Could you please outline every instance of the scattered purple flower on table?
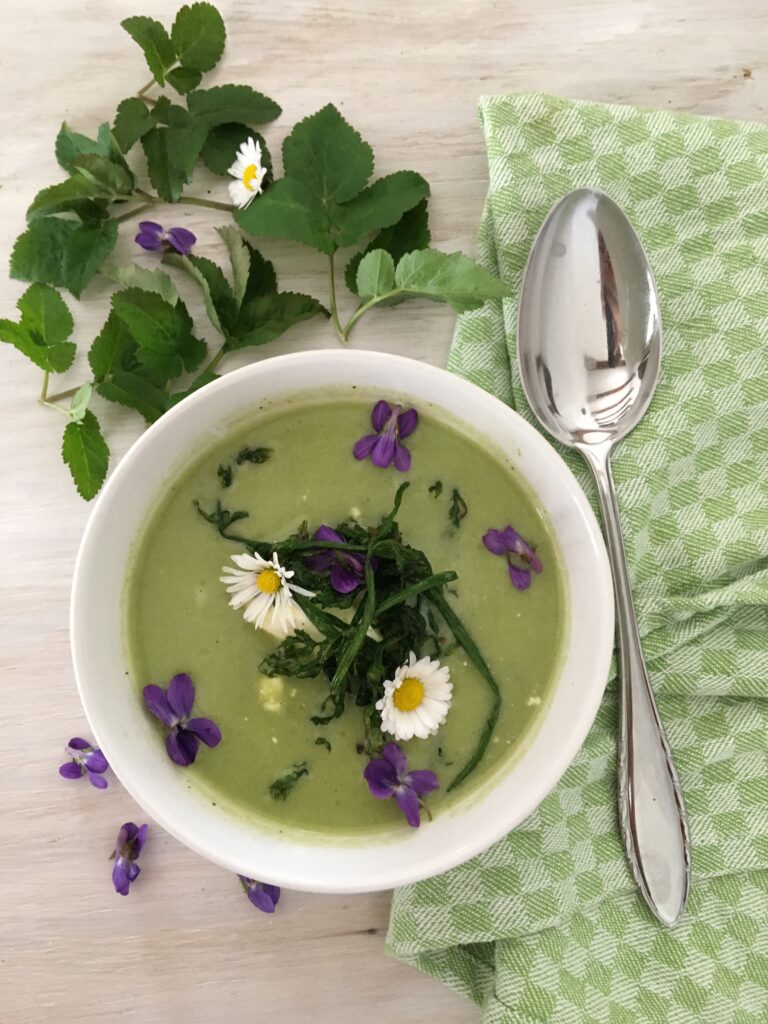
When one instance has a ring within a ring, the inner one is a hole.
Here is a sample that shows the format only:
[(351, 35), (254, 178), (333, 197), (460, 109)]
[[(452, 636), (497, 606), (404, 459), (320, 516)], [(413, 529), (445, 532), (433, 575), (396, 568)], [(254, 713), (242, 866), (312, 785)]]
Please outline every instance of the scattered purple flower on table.
[(135, 881), (141, 871), (137, 861), (146, 840), (148, 825), (137, 826), (134, 822), (127, 822), (120, 827), (115, 846), (112, 879), (116, 892), (121, 895), (128, 895), (131, 883)]
[(282, 892), (278, 886), (265, 883), (239, 875), (238, 877), (250, 901), (256, 908), (265, 913), (274, 913)]
[(394, 797), (410, 826), (415, 828), (420, 826), (420, 810), (424, 807), (421, 797), (439, 787), (438, 777), (432, 771), (426, 770), (407, 771), (407, 757), (396, 743), (391, 742), (384, 745), (381, 757), (370, 761), (363, 772), (372, 795), (379, 800)]
[(393, 462), (398, 471), (407, 472), (411, 467), (411, 454), (407, 447), (400, 442), (415, 431), (419, 419), (417, 411), (413, 408), (403, 411), (401, 405), (390, 406), (388, 402), (381, 400), (373, 408), (371, 420), (375, 433), (361, 437), (354, 446), (353, 453), (356, 459), (361, 460), (370, 457), (374, 465), (381, 468), (388, 468)]
[(59, 766), (59, 774), (63, 777), (69, 779), (80, 779), (84, 774), (88, 776), (89, 782), (96, 788), (103, 789), (107, 788), (108, 783), (103, 774), (109, 766), (106, 758), (100, 749), (91, 745), (84, 739), (75, 736), (68, 742), (67, 753), (70, 759)]
[(141, 247), (149, 251), (174, 251), (184, 256), (190, 255), (193, 246), (196, 242), (196, 236), (190, 231), (182, 227), (174, 227), (165, 232), (161, 225), (151, 221), (143, 221), (138, 224), (139, 231), (135, 237), (135, 242)]
[(200, 741), (213, 748), (221, 741), (221, 730), (208, 718), (190, 718), (195, 698), (195, 688), (188, 674), (178, 674), (171, 679), (166, 690), (154, 683), (144, 687), (143, 694), (147, 709), (169, 729), (166, 738), (166, 748), (171, 759), (180, 766), (190, 766), (196, 759)]
[[(365, 579), (365, 560), (362, 553), (329, 548), (308, 556), (305, 560), (306, 567), (315, 572), (322, 572), (330, 570), (330, 581), (333, 589), (342, 594), (352, 593)], [(330, 527), (323, 524), (314, 535), (314, 540), (336, 543), (346, 543), (346, 539)], [(377, 561), (374, 557), (370, 562), (375, 571)]]
[[(503, 530), (493, 529), (488, 530), (483, 537), (483, 542), (485, 546), (492, 554), (506, 557), (511, 581), (514, 587), (519, 590), (525, 590), (529, 587), (532, 580), (531, 570), (537, 574), (542, 572), (543, 566), (535, 551), (510, 525)], [(521, 567), (512, 560), (515, 556), (524, 563)]]

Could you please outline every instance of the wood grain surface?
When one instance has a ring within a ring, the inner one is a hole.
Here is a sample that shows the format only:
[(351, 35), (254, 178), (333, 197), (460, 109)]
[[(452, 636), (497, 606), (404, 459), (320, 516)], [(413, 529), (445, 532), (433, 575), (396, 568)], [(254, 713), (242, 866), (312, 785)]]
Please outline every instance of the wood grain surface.
[[(143, 815), (115, 781), (105, 793), (58, 778), (61, 749), (71, 735), (89, 734), (75, 690), (68, 645), (68, 598), (74, 559), (87, 514), (58, 455), (63, 417), (37, 403), (41, 374), (10, 348), (2, 352), (0, 458), (2, 477), (0, 689), (0, 1024), (127, 1022), (366, 1024), (370, 1022), (469, 1024), (478, 1012), (462, 998), (385, 955), (388, 894), (333, 898), (287, 892), (274, 918), (253, 911), (234, 879), (155, 829), (142, 859), (143, 875), (128, 900), (112, 892), (108, 858), (119, 823)], [(285, 113), (266, 133), (274, 154), (294, 122), (332, 100), (375, 148), (379, 174), (410, 166), (431, 182), (433, 239), (440, 248), (471, 250), (486, 188), (486, 159), (474, 107), (480, 93), (544, 90), (564, 95), (755, 119), (768, 117), (768, 10), (764, 0), (462, 0), (424, 0), (391, 4), (367, 0), (220, 0), (229, 35), (224, 61), (206, 82), (248, 82), (279, 100)], [(0, 248), (4, 262), (36, 190), (59, 178), (52, 142), (62, 120), (87, 133), (148, 78), (141, 54), (118, 25), (123, 16), (145, 12), (169, 24), (178, 5), (170, 0), (4, 0), (0, 12)], [(451, 336), (453, 314), (438, 305), (415, 302), (362, 320), (353, 343), (443, 364)], [(306, 248), (272, 243), (262, 246), (277, 262), (282, 286), (325, 295), (323, 258)], [(67, 296), (84, 349), (103, 320), (111, 287), (97, 278), (80, 304)], [(329, 326), (312, 321), (258, 352), (257, 356), (335, 344)], [(167, 225), (182, 224), (198, 233), (201, 252), (214, 249), (214, 212), (181, 208), (159, 213)], [(102, 408), (115, 462), (137, 435), (140, 425), (131, 413)], [(0, 316), (10, 316), (23, 284), (0, 277)], [(201, 176), (191, 191), (226, 197), (221, 179)], [(122, 230), (117, 256), (135, 256), (130, 225)], [(80, 361), (61, 384), (68, 387), (86, 374)]]

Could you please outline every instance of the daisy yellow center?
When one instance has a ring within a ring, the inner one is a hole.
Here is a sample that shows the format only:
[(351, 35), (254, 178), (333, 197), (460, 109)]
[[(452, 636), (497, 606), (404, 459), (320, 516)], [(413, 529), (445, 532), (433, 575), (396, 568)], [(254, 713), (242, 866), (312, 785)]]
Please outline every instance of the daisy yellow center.
[(415, 710), (422, 702), (424, 695), (424, 685), (418, 678), (412, 677), (406, 677), (398, 688), (394, 691), (393, 698), (394, 705), (399, 711), (408, 712)]
[(245, 187), (253, 192), (254, 186), (254, 181), (257, 177), (259, 173), (258, 167), (254, 162), (245, 168), (242, 177), (242, 182)]
[(270, 568), (261, 571), (256, 578), (256, 584), (261, 593), (274, 594), (279, 591), (282, 585), (282, 581), (279, 573), (275, 570)]

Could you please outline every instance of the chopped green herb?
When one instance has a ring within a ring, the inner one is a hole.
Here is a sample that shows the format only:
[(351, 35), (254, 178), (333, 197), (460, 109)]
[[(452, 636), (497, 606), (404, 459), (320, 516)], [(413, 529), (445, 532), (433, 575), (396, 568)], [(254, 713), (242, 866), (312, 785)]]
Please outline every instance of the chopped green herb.
[(427, 490), (432, 494), (434, 498), (438, 498), (441, 494), (443, 489), (442, 481), (436, 480)]
[(461, 526), (461, 521), (467, 516), (468, 508), (466, 503), (458, 490), (455, 487), (452, 492), (451, 502), (449, 512), (449, 518), (455, 530)]
[(211, 512), (207, 513), (202, 509), (198, 501), (194, 500), (193, 505), (200, 516), (208, 522), (215, 526), (222, 535), (232, 523), (248, 517), (249, 513), (243, 510), (231, 512), (223, 508), (220, 501), (218, 499), (215, 507)]
[(255, 464), (260, 464), (266, 462), (272, 454), (272, 449), (268, 447), (243, 447), (236, 457), (236, 463), (240, 465), (245, 462), (249, 462)]
[(221, 483), (222, 487), (227, 488), (231, 486), (233, 475), (231, 464), (220, 464), (217, 471), (217, 474)]
[(322, 746), (326, 748), (329, 753), (331, 753), (332, 749), (331, 743), (326, 738), (322, 736), (318, 736), (315, 740), (315, 745)]
[(295, 764), (290, 772), (276, 779), (269, 787), (269, 792), (272, 799), (277, 800), (284, 801), (298, 781), (302, 776), (310, 774), (306, 761), (299, 764)]

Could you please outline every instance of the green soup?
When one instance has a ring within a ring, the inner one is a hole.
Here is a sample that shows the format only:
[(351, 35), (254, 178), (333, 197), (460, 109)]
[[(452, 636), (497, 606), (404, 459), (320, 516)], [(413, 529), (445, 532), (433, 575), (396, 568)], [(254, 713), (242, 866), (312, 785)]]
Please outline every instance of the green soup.
[[(164, 686), (175, 673), (188, 672), (197, 687), (194, 714), (212, 718), (222, 730), (222, 742), (212, 750), (202, 746), (194, 764), (182, 769), (190, 786), (203, 789), (212, 802), (282, 828), (337, 834), (407, 827), (394, 801), (373, 799), (364, 778), (362, 712), (351, 700), (341, 716), (321, 727), (311, 723), (328, 694), (328, 678), (267, 678), (259, 666), (281, 641), (245, 621), (240, 610), (232, 610), (221, 576), (223, 567), (244, 547), (226, 540), (195, 511), (194, 500), (206, 511), (220, 501), (225, 508), (250, 513), (235, 526), (245, 537), (279, 540), (294, 534), (306, 520), (311, 535), (322, 524), (334, 525), (350, 518), (370, 529), (391, 509), (396, 487), (409, 481), (397, 519), (405, 542), (426, 553), (435, 571), (456, 570), (459, 579), (447, 586), (447, 595), (498, 681), (503, 696), (498, 722), (483, 758), (470, 777), (449, 794), (447, 787), (475, 748), (491, 707), (491, 690), (461, 646), (440, 656), (451, 672), (453, 695), (448, 717), (435, 735), (402, 743), (410, 768), (431, 769), (440, 778), (440, 788), (427, 798), (433, 814), (482, 784), (521, 748), (546, 706), (563, 645), (564, 589), (557, 547), (548, 525), (514, 468), (514, 459), (493, 451), (423, 408), (417, 430), (406, 440), (413, 461), (407, 474), (352, 457), (353, 443), (370, 431), (371, 401), (359, 399), (302, 404), (260, 414), (205, 452), (173, 481), (139, 541), (126, 587), (126, 643), (138, 696), (148, 682)], [(505, 558), (492, 555), (481, 542), (486, 529), (513, 526), (535, 549), (544, 569), (523, 592), (512, 587)], [(269, 785), (301, 762), (308, 768), (283, 801), (270, 796)], [(244, 445), (272, 448), (271, 457), (259, 464), (235, 460)], [(467, 512), (456, 527), (449, 517), (454, 488), (459, 491)]]

